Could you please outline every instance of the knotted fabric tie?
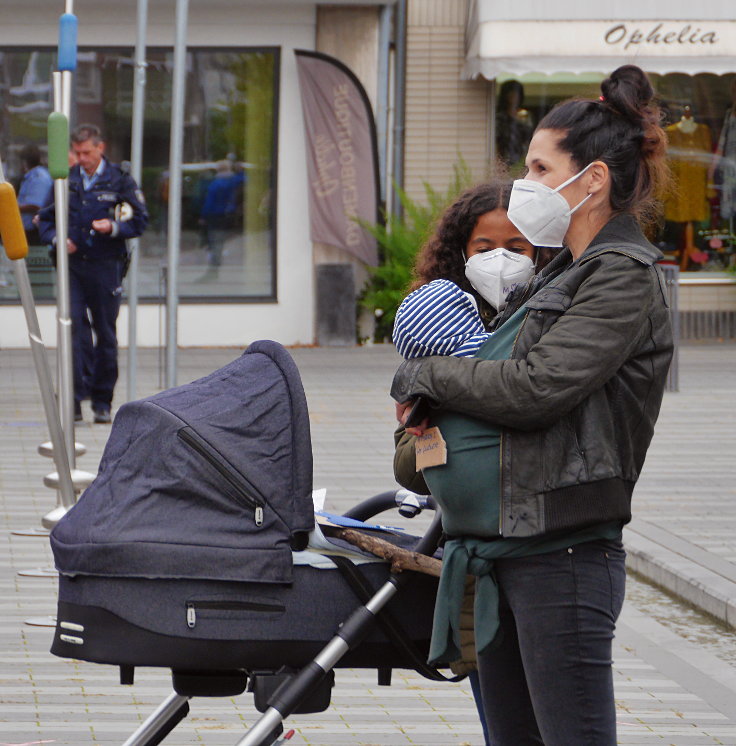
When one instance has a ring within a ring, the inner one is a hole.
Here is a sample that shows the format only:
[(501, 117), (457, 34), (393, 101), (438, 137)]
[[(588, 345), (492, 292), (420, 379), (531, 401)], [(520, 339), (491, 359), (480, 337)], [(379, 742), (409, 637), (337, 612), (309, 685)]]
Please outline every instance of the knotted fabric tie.
[(442, 568), (434, 614), (432, 635), (428, 661), (434, 665), (446, 664), (460, 659), (460, 620), (466, 575), (476, 576), (474, 610), (474, 628), (476, 649), (480, 654), (495, 641), (499, 625), (499, 591), (494, 568), (494, 560), (504, 557), (525, 556), (530, 550), (522, 544), (470, 538), (459, 538), (448, 541), (444, 547)]

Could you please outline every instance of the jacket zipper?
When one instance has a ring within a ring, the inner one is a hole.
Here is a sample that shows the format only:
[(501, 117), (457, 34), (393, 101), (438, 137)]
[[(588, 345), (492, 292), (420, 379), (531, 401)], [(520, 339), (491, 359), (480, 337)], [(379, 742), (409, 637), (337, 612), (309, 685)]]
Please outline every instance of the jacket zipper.
[(264, 502), (260, 497), (256, 498), (252, 493), (257, 491), (242, 475), (227, 464), (214, 450), (189, 427), (178, 429), (177, 436), (216, 469), (221, 476), (235, 489), (238, 495), (246, 505), (254, 510), (254, 521), (256, 526), (262, 527), (264, 519)]
[[(503, 487), (504, 481), (503, 462), (504, 438), (503, 429), (501, 429), (499, 440), (499, 473), (500, 477), (499, 523), (499, 534), (503, 537), (504, 521), (504, 506)], [(524, 327), (527, 322), (529, 314), (529, 309), (528, 309), (514, 339), (510, 355), (508, 359), (513, 359), (518, 340)]]
[(285, 612), (285, 607), (280, 604), (273, 604), (261, 602), (214, 601), (187, 602), (186, 606), (186, 617), (187, 625), (191, 630), (196, 626), (197, 620), (197, 609), (202, 610), (248, 611), (265, 612), (276, 612), (281, 613)]

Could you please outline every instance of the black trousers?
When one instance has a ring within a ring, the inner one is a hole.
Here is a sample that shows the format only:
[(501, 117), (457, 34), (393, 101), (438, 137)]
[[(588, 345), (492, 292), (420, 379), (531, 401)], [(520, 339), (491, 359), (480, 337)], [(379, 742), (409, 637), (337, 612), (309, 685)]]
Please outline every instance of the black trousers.
[(523, 558), (495, 560), (495, 569), (500, 589), (500, 616), (502, 641), (496, 649), (479, 656), (478, 662), (484, 710), (493, 746), (616, 746), (616, 726), (612, 669), (612, 644), (616, 620), (623, 604), (625, 587), (624, 551), (620, 542), (603, 540), (575, 545), (569, 549)]

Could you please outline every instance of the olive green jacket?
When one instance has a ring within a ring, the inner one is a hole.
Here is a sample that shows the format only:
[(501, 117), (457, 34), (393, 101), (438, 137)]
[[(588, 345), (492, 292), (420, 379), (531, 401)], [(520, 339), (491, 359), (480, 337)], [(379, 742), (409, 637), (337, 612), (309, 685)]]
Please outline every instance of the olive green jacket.
[(663, 255), (644, 238), (633, 216), (621, 215), (611, 219), (575, 263), (568, 249), (560, 253), (528, 286), (510, 297), (499, 324), (525, 304), (526, 314), (509, 360), (488, 361), (471, 358), (431, 357), (405, 361), (397, 371), (390, 394), (400, 403), (424, 395), (434, 407), (481, 418), (501, 428), (501, 533), (508, 537), (534, 536), (611, 520), (629, 521), (631, 496), (642, 467), (659, 411), (673, 350), (673, 342), (663, 278), (656, 263)]

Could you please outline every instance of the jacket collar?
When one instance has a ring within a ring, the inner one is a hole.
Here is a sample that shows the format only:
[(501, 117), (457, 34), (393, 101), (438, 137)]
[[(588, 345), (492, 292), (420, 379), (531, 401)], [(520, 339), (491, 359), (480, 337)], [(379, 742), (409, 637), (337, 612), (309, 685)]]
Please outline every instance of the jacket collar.
[(603, 253), (612, 252), (624, 254), (646, 265), (651, 265), (664, 258), (662, 253), (645, 238), (635, 217), (630, 214), (619, 214), (612, 218), (593, 239), (590, 245), (581, 256), (579, 261), (583, 263)]
[[(611, 252), (624, 254), (631, 257), (644, 264), (651, 265), (663, 259), (663, 254), (645, 238), (635, 217), (630, 214), (620, 214), (615, 216), (600, 230), (580, 257), (579, 262), (584, 263), (601, 254)], [(573, 263), (570, 249), (566, 247), (541, 271), (540, 276), (550, 279)]]
[[(95, 173), (96, 179), (95, 184), (100, 184), (109, 181), (114, 169), (114, 165), (104, 156), (102, 156), (102, 160)], [(75, 164), (70, 170), (70, 180), (73, 176), (82, 183), (84, 183), (84, 173), (81, 166), (79, 164)]]

